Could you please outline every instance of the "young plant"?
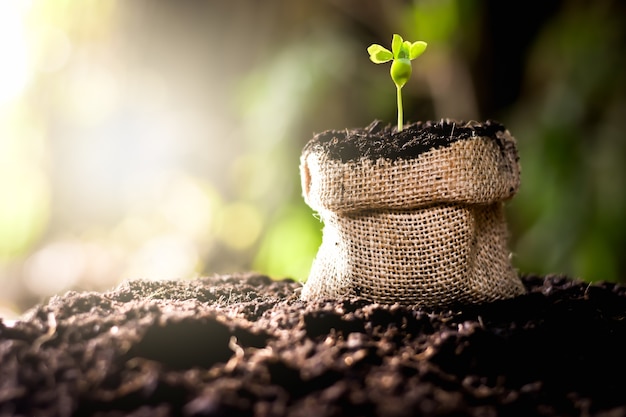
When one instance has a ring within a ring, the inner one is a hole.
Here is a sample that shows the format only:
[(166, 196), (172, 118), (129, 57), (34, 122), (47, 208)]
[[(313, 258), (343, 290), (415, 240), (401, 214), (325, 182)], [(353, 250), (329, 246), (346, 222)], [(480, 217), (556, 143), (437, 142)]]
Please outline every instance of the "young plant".
[(404, 41), (400, 35), (394, 34), (392, 40), (392, 52), (382, 46), (377, 44), (370, 45), (367, 49), (371, 61), (377, 64), (384, 63), (393, 60), (390, 71), (391, 78), (396, 86), (397, 90), (398, 124), (397, 130), (401, 131), (403, 127), (403, 113), (401, 89), (406, 83), (410, 77), (412, 72), (411, 61), (421, 55), (425, 50), (427, 46), (426, 42), (420, 41), (414, 42)]

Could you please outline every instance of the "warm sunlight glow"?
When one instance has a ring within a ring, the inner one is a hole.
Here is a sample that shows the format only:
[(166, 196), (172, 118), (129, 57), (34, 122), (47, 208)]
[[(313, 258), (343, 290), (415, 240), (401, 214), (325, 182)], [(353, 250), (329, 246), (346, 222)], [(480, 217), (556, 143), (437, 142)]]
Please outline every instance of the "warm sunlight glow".
[(27, 2), (13, 0), (5, 0), (0, 3), (0, 59), (2, 63), (0, 67), (0, 105), (7, 103), (19, 95), (25, 88), (29, 80), (29, 70), (26, 41), (23, 20)]

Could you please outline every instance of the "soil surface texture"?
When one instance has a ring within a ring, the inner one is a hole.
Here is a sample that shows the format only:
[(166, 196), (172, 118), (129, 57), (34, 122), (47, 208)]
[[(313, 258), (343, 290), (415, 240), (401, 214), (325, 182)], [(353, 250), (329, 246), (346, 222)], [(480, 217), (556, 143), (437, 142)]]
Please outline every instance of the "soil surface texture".
[(132, 281), (106, 293), (67, 293), (31, 310), (20, 322), (0, 322), (0, 415), (43, 416), (317, 416), (626, 416), (626, 287), (610, 283), (589, 284), (560, 276), (522, 277), (528, 293), (517, 298), (449, 311), (426, 311), (408, 306), (374, 304), (358, 298), (304, 303), (298, 299), (301, 284), (290, 280), (274, 281), (261, 275), (244, 274), (189, 281)]
[(330, 130), (317, 134), (305, 147), (303, 152), (321, 150), (327, 154), (329, 158), (346, 162), (357, 161), (362, 158), (373, 160), (384, 158), (392, 160), (403, 159), (413, 159), (434, 148), (449, 146), (455, 142), (479, 136), (493, 139), (502, 149), (505, 145), (498, 135), (498, 132), (505, 132), (506, 128), (497, 121), (489, 120), (482, 122), (469, 122), (444, 119), (440, 121), (432, 121), (418, 122), (405, 126), (403, 130), (399, 132), (391, 125), (384, 125), (379, 121), (375, 121), (365, 128), (338, 130)]

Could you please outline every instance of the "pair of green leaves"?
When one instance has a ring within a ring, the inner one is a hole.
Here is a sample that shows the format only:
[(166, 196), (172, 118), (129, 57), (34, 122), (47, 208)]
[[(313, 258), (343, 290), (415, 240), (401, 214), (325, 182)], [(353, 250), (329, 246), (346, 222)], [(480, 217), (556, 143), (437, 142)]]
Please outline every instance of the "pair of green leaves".
[(371, 61), (377, 64), (384, 63), (393, 60), (390, 71), (391, 77), (397, 88), (398, 112), (398, 131), (402, 130), (403, 123), (401, 89), (410, 78), (412, 71), (411, 63), (410, 61), (420, 56), (426, 49), (428, 43), (421, 41), (412, 42), (404, 41), (400, 35), (394, 34), (392, 40), (392, 49), (391, 51), (378, 44), (373, 44), (367, 48)]
[(410, 77), (412, 70), (410, 61), (420, 56), (426, 49), (428, 43), (421, 41), (417, 41), (412, 43), (408, 41), (404, 41), (400, 35), (394, 34), (392, 40), (392, 49), (391, 51), (378, 44), (372, 44), (367, 50), (370, 55), (370, 60), (377, 64), (384, 63), (393, 60), (391, 71), (391, 77), (398, 88), (402, 88), (406, 83)]

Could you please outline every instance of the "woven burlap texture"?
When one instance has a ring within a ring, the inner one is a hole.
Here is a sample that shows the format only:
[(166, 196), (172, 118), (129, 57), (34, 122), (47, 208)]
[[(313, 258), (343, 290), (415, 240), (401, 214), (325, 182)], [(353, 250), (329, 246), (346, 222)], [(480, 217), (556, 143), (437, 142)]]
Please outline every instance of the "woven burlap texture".
[(302, 292), (303, 300), (349, 296), (359, 296), (375, 302), (408, 304), (426, 307), (443, 307), (459, 303), (478, 303), (513, 297), (524, 293), (524, 288), (510, 262), (507, 241), (508, 232), (503, 212), (503, 201), (512, 197), (519, 187), (519, 168), (515, 139), (507, 132), (498, 132), (499, 141), (488, 137), (471, 137), (424, 153), (413, 159), (362, 159), (346, 162), (330, 157), (321, 146), (306, 149), (302, 155), (300, 169), (305, 202), (317, 212), (324, 223), (322, 242)]

